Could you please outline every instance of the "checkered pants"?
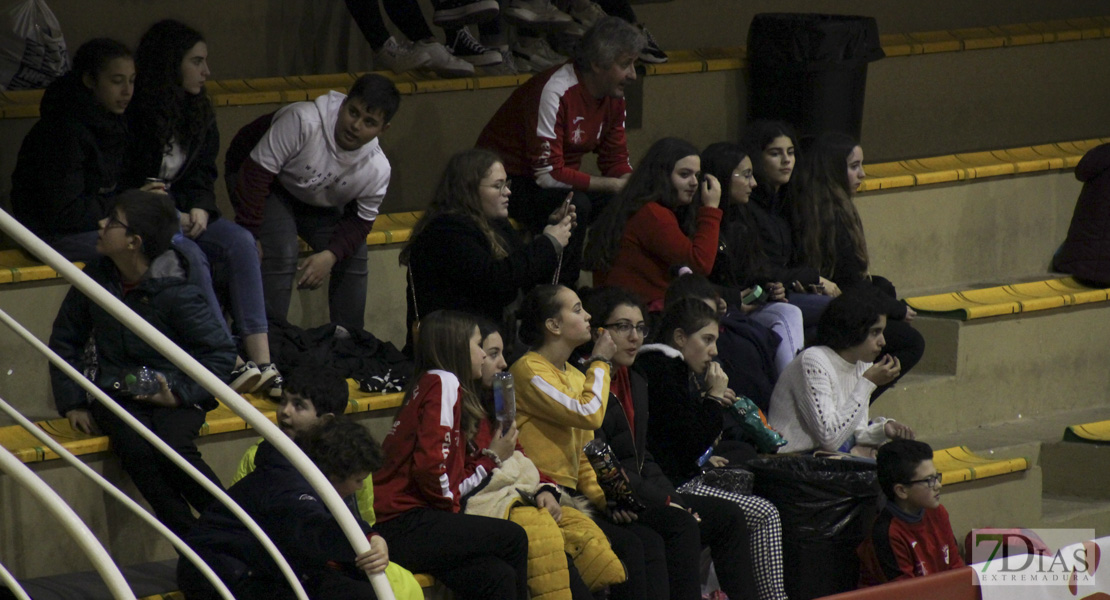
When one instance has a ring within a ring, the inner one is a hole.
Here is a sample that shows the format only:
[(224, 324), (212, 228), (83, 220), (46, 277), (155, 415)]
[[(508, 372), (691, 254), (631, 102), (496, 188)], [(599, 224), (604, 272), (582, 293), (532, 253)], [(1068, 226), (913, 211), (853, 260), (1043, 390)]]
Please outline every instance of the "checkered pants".
[(705, 485), (696, 478), (678, 489), (679, 493), (715, 497), (735, 502), (743, 511), (751, 534), (751, 548), (754, 559), (754, 575), (760, 600), (786, 600), (787, 596), (784, 590), (780, 516), (776, 508), (770, 501), (758, 496), (740, 494)]

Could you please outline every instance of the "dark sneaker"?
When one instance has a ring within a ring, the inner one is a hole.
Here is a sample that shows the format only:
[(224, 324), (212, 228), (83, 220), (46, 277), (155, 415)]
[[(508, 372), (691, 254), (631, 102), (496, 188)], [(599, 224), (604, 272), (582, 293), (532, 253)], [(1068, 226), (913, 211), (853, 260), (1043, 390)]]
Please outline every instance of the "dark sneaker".
[(284, 385), (284, 378), (278, 373), (271, 381), (268, 394), (270, 399), (275, 402), (281, 402)]
[(437, 26), (444, 28), (459, 27), (467, 24), (484, 22), (498, 16), (499, 6), (497, 0), (441, 0), (440, 5), (433, 13), (433, 23)]
[(261, 372), (255, 363), (248, 361), (232, 371), (229, 386), (239, 393), (248, 393), (254, 389), (261, 376)]
[(447, 46), (451, 54), (476, 66), (493, 66), (501, 63), (503, 59), (499, 51), (485, 47), (469, 33), (467, 29), (463, 28), (458, 30), (453, 41)]
[(280, 372), (273, 363), (266, 363), (258, 366), (260, 373), (259, 379), (254, 388), (250, 392), (255, 393), (263, 391), (275, 381), (281, 378)]
[(639, 59), (646, 63), (659, 64), (667, 62), (669, 57), (658, 45), (649, 31), (645, 28), (641, 27), (642, 32), (647, 42), (643, 49), (640, 51)]

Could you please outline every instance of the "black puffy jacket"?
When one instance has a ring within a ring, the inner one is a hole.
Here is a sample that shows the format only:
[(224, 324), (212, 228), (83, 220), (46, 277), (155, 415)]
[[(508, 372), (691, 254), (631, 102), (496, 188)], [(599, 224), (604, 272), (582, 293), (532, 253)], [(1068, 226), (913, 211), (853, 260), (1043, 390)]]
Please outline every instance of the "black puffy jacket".
[(1103, 144), (1089, 151), (1080, 161), (1075, 170), (1075, 177), (1084, 184), (1074, 210), (1067, 237), (1054, 261), (1054, 269), (1097, 285), (1110, 285), (1110, 144)]
[[(227, 381), (235, 364), (236, 350), (230, 337), (206, 301), (197, 282), (198, 273), (177, 250), (169, 250), (152, 262), (147, 273), (137, 285), (124, 296), (118, 270), (110, 259), (104, 258), (86, 268), (86, 272), (106, 290), (124, 301), (128, 306), (220, 378)], [(84, 347), (91, 334), (96, 344), (98, 364), (96, 384), (110, 395), (115, 395), (114, 385), (130, 370), (146, 366), (165, 375), (171, 390), (183, 406), (197, 406), (206, 411), (216, 407), (217, 403), (211, 395), (168, 360), (76, 288), (72, 288), (64, 300), (53, 325), (49, 347), (81, 372), (85, 366)], [(63, 417), (69, 410), (87, 407), (86, 393), (72, 380), (51, 364), (50, 373), (56, 407)]]
[[(175, 177), (167, 181), (168, 191), (179, 211), (187, 212), (195, 208), (205, 209), (213, 220), (219, 216), (214, 188), (218, 174), (216, 163), (220, 143), (217, 125), (214, 117), (205, 127), (202, 138), (193, 142), (186, 149), (186, 160)], [(129, 111), (128, 116), (133, 136), (124, 183), (130, 188), (142, 187), (146, 178), (159, 178), (165, 148), (160, 146), (148, 123), (141, 122), (139, 116)]]
[(40, 118), (23, 140), (12, 176), (12, 214), (37, 235), (46, 239), (96, 230), (100, 219), (106, 215), (113, 204), (124, 168), (129, 137), (125, 118), (102, 109), (76, 74), (69, 74), (54, 81), (46, 90), (40, 103)]

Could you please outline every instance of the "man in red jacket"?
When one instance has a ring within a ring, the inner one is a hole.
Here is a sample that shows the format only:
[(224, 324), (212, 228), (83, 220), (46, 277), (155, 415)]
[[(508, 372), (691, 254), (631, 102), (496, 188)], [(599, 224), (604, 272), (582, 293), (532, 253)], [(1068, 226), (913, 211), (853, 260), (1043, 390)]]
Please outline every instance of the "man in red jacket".
[(878, 516), (871, 532), (858, 549), (861, 562), (860, 587), (933, 574), (965, 566), (952, 531), (947, 511), (940, 503), (940, 476), (932, 462), (933, 452), (928, 444), (910, 439), (897, 439), (880, 447), (878, 453), (878, 480), (887, 498), (886, 507)]
[[(642, 33), (633, 26), (614, 16), (598, 20), (577, 44), (574, 60), (538, 74), (516, 90), (491, 119), (480, 135), (476, 145), (497, 152), (503, 160), (507, 173), (514, 178), (510, 215), (537, 235), (548, 224), (562, 215), (564, 201), (569, 197), (579, 220), (586, 222), (598, 214), (607, 199), (621, 190), (632, 170), (629, 160), (625, 132), (625, 88), (636, 80), (635, 61), (645, 43)], [(562, 277), (564, 283), (572, 286), (577, 282), (584, 232), (583, 228), (572, 236), (563, 256)], [(597, 153), (597, 167), (602, 175), (591, 175), (581, 171), (582, 159), (588, 153)]]

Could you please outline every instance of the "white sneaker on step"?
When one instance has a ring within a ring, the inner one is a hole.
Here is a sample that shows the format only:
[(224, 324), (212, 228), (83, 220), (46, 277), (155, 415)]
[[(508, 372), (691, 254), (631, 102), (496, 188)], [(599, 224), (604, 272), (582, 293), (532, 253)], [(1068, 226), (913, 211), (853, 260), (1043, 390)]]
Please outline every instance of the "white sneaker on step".
[(571, 16), (555, 7), (550, 0), (511, 0), (502, 8), (502, 14), (509, 20), (519, 25), (549, 29), (558, 29), (567, 27), (573, 24)]
[(512, 47), (513, 56), (519, 66), (527, 66), (530, 70), (538, 72), (566, 62), (568, 58), (554, 51), (544, 38), (540, 38), (519, 36)]
[(379, 69), (384, 68), (399, 74), (411, 70), (419, 68), (429, 63), (432, 58), (429, 54), (415, 48), (411, 42), (398, 42), (395, 37), (390, 37), (385, 43), (382, 48), (374, 57), (375, 67)]
[(475, 72), (474, 65), (452, 55), (442, 43), (426, 40), (414, 43), (415, 48), (429, 55), (432, 59), (424, 67), (433, 71), (441, 77), (449, 78), (474, 76)]

